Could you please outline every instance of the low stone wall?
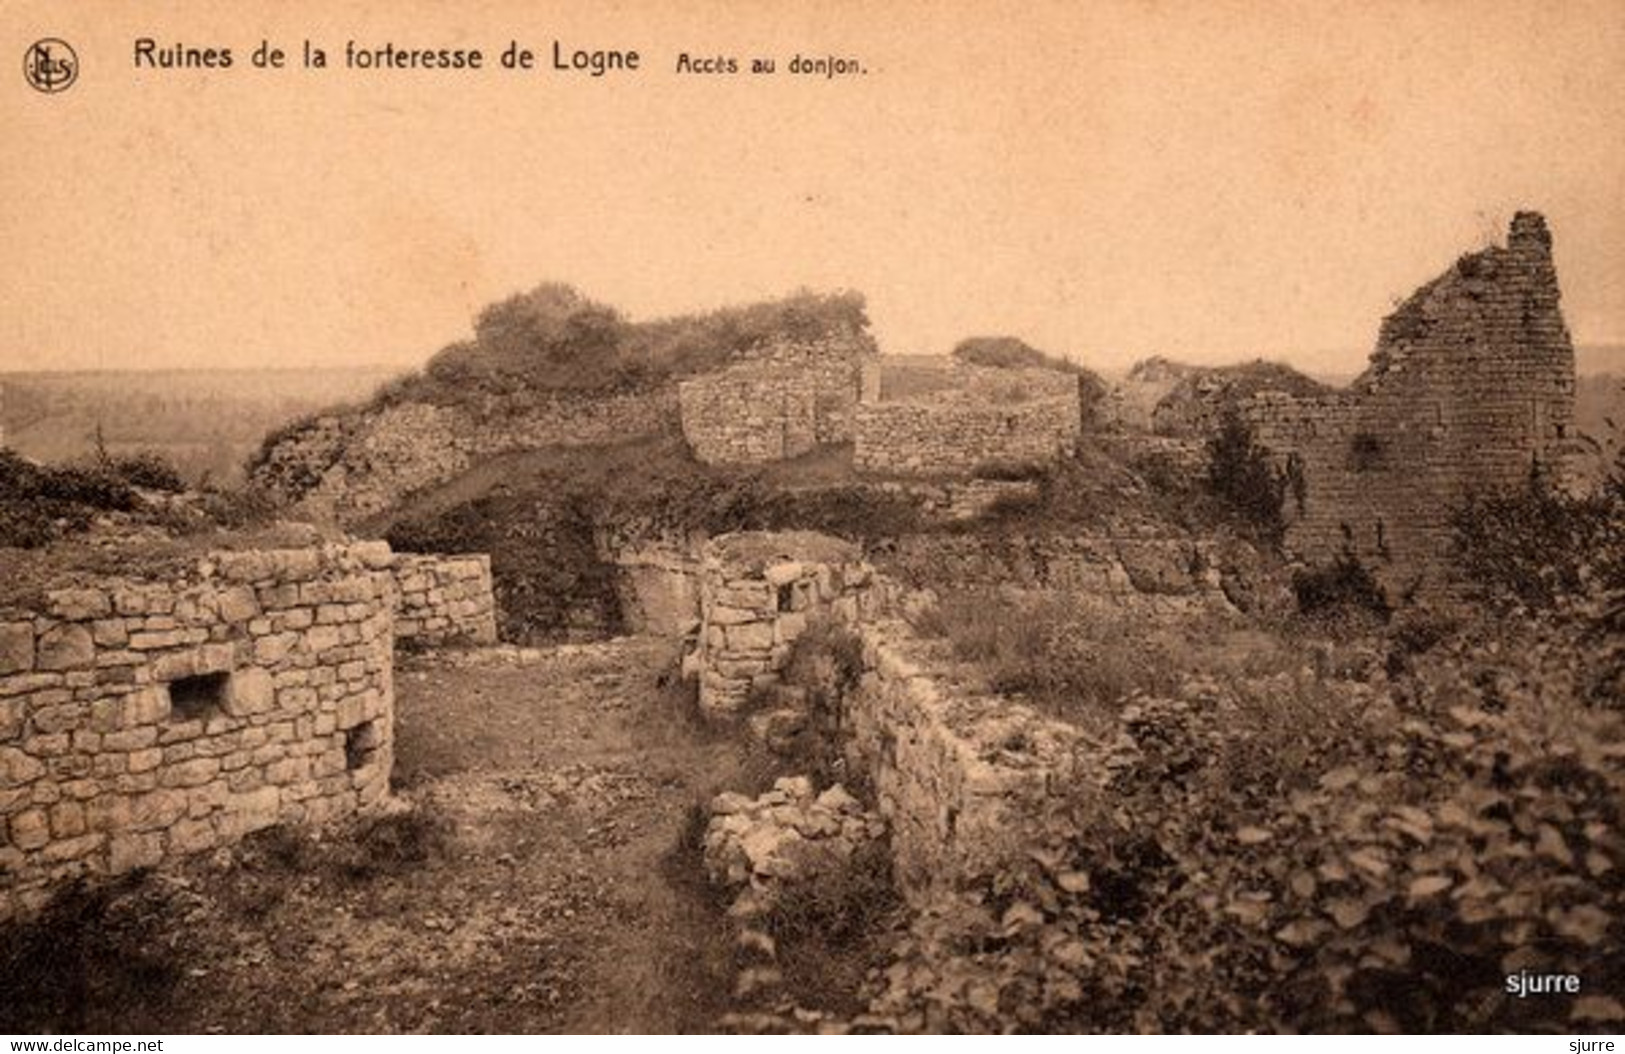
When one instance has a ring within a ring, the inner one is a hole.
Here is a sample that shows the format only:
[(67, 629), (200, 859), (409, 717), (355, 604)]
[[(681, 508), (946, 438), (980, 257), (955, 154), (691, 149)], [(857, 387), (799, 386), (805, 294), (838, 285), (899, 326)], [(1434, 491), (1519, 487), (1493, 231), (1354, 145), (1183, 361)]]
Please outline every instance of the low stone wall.
[(489, 555), (477, 554), (448, 556), (396, 553), (393, 567), (398, 596), (394, 629), (396, 642), (411, 647), (433, 647), (451, 644), (489, 645), (497, 642), (496, 610)]
[(701, 624), (698, 650), (693, 658), (699, 670), (699, 702), (703, 713), (715, 717), (731, 717), (744, 707), (753, 689), (774, 685), (792, 644), (814, 618), (822, 616), (850, 623), (875, 610), (871, 571), (853, 544), (809, 532), (745, 532), (716, 537), (705, 548), (700, 587)]
[(876, 481), (868, 485), (879, 493), (905, 496), (918, 500), (922, 512), (933, 521), (952, 523), (978, 518), (992, 511), (1000, 505), (1036, 502), (1042, 493), (1039, 483), (1032, 480), (971, 480), (939, 481)]
[(816, 394), (800, 377), (782, 375), (754, 364), (680, 383), (679, 394), (684, 434), (696, 458), (706, 464), (747, 464), (777, 461), (809, 452), (817, 445)]
[(1042, 837), (1046, 803), (1079, 780), (1075, 751), (1082, 738), (1075, 728), (1044, 717), (1028, 706), (967, 686), (937, 645), (919, 640), (902, 621), (882, 620), (860, 627), (866, 670), (857, 689), (844, 699), (842, 719), (849, 764), (872, 779), (880, 813), (890, 824), (895, 876), (906, 897), (918, 902), (934, 891), (986, 875), (1001, 863), (1031, 850)]
[(1092, 535), (1010, 535), (995, 539), (963, 534), (915, 534), (899, 538), (883, 565), (906, 585), (917, 587), (1015, 588), (1061, 592), (1124, 604), (1175, 607), (1224, 602), (1221, 549), (1217, 541), (1182, 538)]
[(392, 758), (393, 556), (381, 542), (346, 547), (211, 555), (184, 581), (107, 580), (51, 592), (41, 610), (0, 612), (0, 920), (35, 910), (60, 885), (82, 875), (118, 874), (230, 843), (252, 831), (280, 823), (319, 823), (377, 802), (387, 794)]
[(915, 401), (860, 403), (856, 411), (854, 465), (859, 471), (913, 475), (968, 476), (984, 466), (1018, 464), (1046, 464), (1074, 451), (1081, 428), (1080, 407), (1074, 376), (1072, 394), (1022, 402), (998, 403), (953, 393), (942, 393)]

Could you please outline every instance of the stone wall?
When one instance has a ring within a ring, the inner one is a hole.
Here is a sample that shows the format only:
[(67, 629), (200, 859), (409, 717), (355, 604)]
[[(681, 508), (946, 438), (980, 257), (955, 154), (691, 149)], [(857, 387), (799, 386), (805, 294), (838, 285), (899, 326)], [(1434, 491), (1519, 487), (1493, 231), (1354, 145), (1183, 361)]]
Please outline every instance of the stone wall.
[[(775, 688), (792, 644), (816, 619), (840, 623), (861, 638), (863, 672), (857, 687), (845, 695), (836, 721), (850, 773), (873, 786), (879, 811), (889, 823), (896, 876), (910, 899), (982, 874), (1036, 844), (1048, 799), (1074, 785), (1077, 730), (1043, 717), (1030, 707), (986, 691), (976, 671), (952, 660), (950, 644), (921, 640), (892, 613), (906, 606), (901, 587), (870, 569), (851, 544), (808, 532), (748, 532), (716, 538), (707, 546), (701, 595), (702, 631), (690, 668), (699, 675), (702, 712), (721, 719), (737, 715), (751, 694)], [(771, 723), (761, 728), (771, 742)]]
[[(861, 472), (912, 475), (968, 476), (984, 466), (1049, 463), (1075, 450), (1082, 424), (1077, 375), (1042, 369), (997, 369), (944, 360), (953, 386), (921, 385), (918, 394), (866, 399), (857, 406), (854, 430), (854, 464)], [(883, 384), (866, 378), (864, 390), (872, 395), (883, 392)]]
[(490, 400), (477, 410), (410, 402), (319, 418), (278, 442), (252, 476), (250, 483), (294, 504), (297, 511), (321, 521), (352, 525), (388, 508), (411, 492), (450, 480), (480, 459), (515, 450), (616, 443), (677, 430), (677, 392), (668, 387), (649, 391), (612, 394), (553, 394)]
[(108, 580), (49, 593), (42, 610), (0, 612), (0, 919), (34, 910), (61, 884), (81, 875), (118, 874), (233, 842), (248, 832), (280, 823), (319, 823), (377, 802), (387, 794), (392, 758), (392, 555), (382, 542), (319, 549), (214, 554), (183, 582)]
[(682, 381), (678, 387), (682, 431), (697, 459), (710, 464), (754, 464), (794, 457), (821, 446), (851, 441), (862, 351), (854, 342), (840, 340), (797, 343), (777, 343), (755, 351), (729, 368)]
[(901, 621), (879, 620), (861, 627), (865, 670), (858, 688), (844, 699), (842, 720), (849, 763), (871, 778), (880, 813), (890, 824), (894, 872), (904, 895), (918, 902), (931, 892), (991, 873), (1000, 863), (1021, 856), (1040, 843), (1046, 803), (1079, 780), (1074, 755), (1081, 736), (1074, 727), (1041, 716), (1030, 707), (979, 689), (943, 655), (940, 644), (922, 641)]
[(1445, 573), (1451, 535), (1450, 514), (1472, 493), (1523, 486), (1537, 464), (1556, 470), (1573, 438), (1574, 354), (1558, 305), (1559, 293), (1546, 223), (1537, 213), (1519, 213), (1512, 222), (1507, 245), (1464, 256), (1449, 270), (1417, 291), (1383, 322), (1369, 368), (1348, 390), (1312, 400), (1262, 392), (1245, 406), (1260, 443), (1303, 479), (1299, 494), (1287, 497), (1287, 548), (1306, 559), (1324, 563), (1346, 545), (1383, 576), (1400, 585), (1436, 580)]
[(1059, 592), (1121, 604), (1180, 609), (1225, 602), (1220, 547), (1218, 541), (1151, 535), (1009, 535), (998, 538), (956, 533), (931, 533), (902, 537), (884, 560), (885, 570), (910, 587), (1007, 588)]
[(393, 570), (398, 593), (394, 630), (396, 641), (409, 647), (433, 647), (451, 644), (493, 644), (497, 642), (496, 610), (489, 555), (479, 554), (447, 556), (401, 553), (394, 556)]
[(1041, 497), (1041, 485), (1035, 480), (964, 479), (939, 481), (919, 480), (895, 480), (873, 481), (866, 484), (866, 488), (880, 494), (903, 496), (918, 501), (921, 511), (930, 521), (940, 523), (956, 523), (981, 517), (1004, 505), (1020, 505), (1036, 503)]
[(795, 640), (815, 618), (826, 617), (850, 623), (875, 610), (872, 573), (853, 544), (809, 532), (744, 532), (715, 537), (705, 546), (700, 588), (700, 633), (693, 661), (698, 667), (700, 708), (708, 716), (729, 717), (744, 707), (752, 691), (774, 684)]
[(683, 637), (693, 632), (699, 622), (704, 533), (683, 534), (664, 532), (645, 524), (616, 529), (600, 527), (595, 536), (595, 547), (600, 559), (614, 567), (622, 622), (628, 632)]

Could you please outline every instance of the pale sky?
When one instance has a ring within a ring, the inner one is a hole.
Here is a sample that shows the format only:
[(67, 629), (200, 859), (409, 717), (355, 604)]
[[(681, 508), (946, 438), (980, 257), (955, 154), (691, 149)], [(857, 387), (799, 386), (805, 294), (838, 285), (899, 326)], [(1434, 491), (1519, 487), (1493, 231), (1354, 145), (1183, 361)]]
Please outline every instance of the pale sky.
[[(1543, 210), (1553, 229), (1566, 318), (1578, 344), (1625, 341), (1625, 2), (1400, 2), (810, 3), (619, 3), (137, 2), (133, 0), (0, 0), (0, 199), (9, 249), (0, 260), (0, 369), (414, 364), (467, 333), (480, 305), (548, 279), (565, 281), (639, 319), (782, 294), (801, 286), (863, 290), (884, 351), (939, 354), (967, 335), (1009, 333), (1100, 368), (1119, 368), (1149, 353), (1210, 362), (1265, 355), (1315, 370), (1358, 371), (1390, 306), (1463, 253), (1502, 238), (1514, 209)], [(484, 49), (489, 63), (515, 38), (550, 64), (551, 46), (638, 49), (644, 69), (600, 78), (547, 71), (354, 71), (341, 68), (347, 42)], [(21, 75), (25, 51), (42, 36), (67, 39), (81, 58), (80, 81), (59, 95), (34, 92)], [(133, 69), (134, 41), (146, 35), (165, 45), (231, 47), (230, 71)], [(677, 75), (681, 53), (777, 58), (775, 77)], [(284, 46), (296, 67), (304, 38), (326, 47), (339, 69), (256, 71), (247, 60), (262, 37)], [(789, 74), (797, 52), (857, 56), (869, 73), (836, 81)]]

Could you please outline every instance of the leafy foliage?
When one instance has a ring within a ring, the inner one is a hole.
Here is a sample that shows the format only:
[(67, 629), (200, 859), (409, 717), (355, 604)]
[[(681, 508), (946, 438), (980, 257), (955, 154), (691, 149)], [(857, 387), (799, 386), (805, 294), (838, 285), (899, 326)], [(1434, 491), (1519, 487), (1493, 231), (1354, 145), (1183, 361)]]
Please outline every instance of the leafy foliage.
[(799, 341), (839, 338), (870, 346), (863, 296), (852, 291), (823, 295), (802, 291), (779, 300), (644, 323), (631, 323), (617, 309), (590, 299), (564, 283), (547, 283), (484, 308), (475, 321), (475, 339), (450, 345), (432, 358), (422, 375), (398, 381), (377, 396), (380, 404), (410, 400), (460, 403), (478, 395), (510, 396), (528, 391), (625, 389), (660, 383), (672, 377), (717, 368), (749, 348), (776, 340)]
[(1267, 451), (1256, 443), (1252, 428), (1235, 412), (1226, 412), (1217, 434), (1206, 442), (1208, 464), (1204, 482), (1206, 490), (1243, 526), (1247, 527), (1261, 540), (1278, 545), (1285, 533), (1284, 504), (1290, 485), (1287, 474), (1274, 466)]
[(124, 478), (100, 466), (48, 466), (35, 464), (8, 450), (0, 450), (0, 546), (35, 548), (49, 543), (55, 538), (84, 529), (96, 512), (110, 510), (127, 511), (135, 506), (136, 495)]
[(1331, 563), (1315, 568), (1299, 571), (1293, 575), (1292, 583), (1300, 611), (1305, 614), (1317, 614), (1350, 609), (1370, 613), (1385, 621), (1390, 615), (1392, 607), (1385, 591), (1365, 565), (1351, 549), (1345, 547)]
[(1539, 473), (1532, 474), (1526, 488), (1512, 494), (1475, 495), (1453, 516), (1456, 564), (1480, 598), (1503, 607), (1511, 603), (1534, 609), (1551, 608), (1560, 597), (1580, 592), (1594, 584), (1606, 589), (1625, 589), (1625, 468), (1623, 464), (1599, 490), (1581, 497), (1560, 493)]
[[(1389, 699), (1354, 683), (1321, 695), (1299, 691), (1275, 698), (1207, 688), (1134, 701), (1094, 753), (1099, 778), (1056, 809), (1052, 841), (918, 919), (873, 1006), (902, 1030), (1311, 1031), (1558, 1031), (1619, 1023), (1625, 937), (1625, 724), (1618, 713), (1584, 708), (1563, 679), (1524, 675), (1495, 627), (1480, 626), (1432, 647)], [(1579, 974), (1589, 995), (1576, 999), (1516, 999), (1504, 994), (1505, 977), (1523, 971)]]

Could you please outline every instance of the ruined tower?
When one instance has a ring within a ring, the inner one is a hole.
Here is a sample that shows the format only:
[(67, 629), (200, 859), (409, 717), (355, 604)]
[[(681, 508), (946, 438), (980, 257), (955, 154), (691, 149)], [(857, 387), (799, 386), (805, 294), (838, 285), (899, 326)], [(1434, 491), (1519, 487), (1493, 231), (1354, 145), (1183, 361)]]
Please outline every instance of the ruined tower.
[(1288, 549), (1312, 563), (1330, 558), (1346, 546), (1392, 582), (1438, 580), (1449, 555), (1451, 514), (1469, 495), (1524, 486), (1533, 471), (1558, 471), (1566, 444), (1572, 439), (1575, 374), (1573, 346), (1559, 309), (1559, 293), (1547, 224), (1537, 212), (1518, 212), (1512, 220), (1507, 244), (1464, 255), (1451, 268), (1416, 291), (1383, 321), (1369, 367), (1348, 390), (1308, 401), (1270, 392), (1256, 399), (1249, 410), (1261, 442), (1297, 469), (1303, 484), (1287, 499)]

